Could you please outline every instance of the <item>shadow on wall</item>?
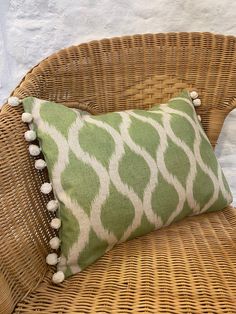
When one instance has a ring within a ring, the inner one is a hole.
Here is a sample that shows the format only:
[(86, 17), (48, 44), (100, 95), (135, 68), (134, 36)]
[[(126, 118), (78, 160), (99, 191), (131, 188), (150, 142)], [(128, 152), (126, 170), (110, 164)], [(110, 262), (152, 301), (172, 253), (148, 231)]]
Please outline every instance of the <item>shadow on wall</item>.
[(215, 152), (220, 163), (223, 169), (225, 175), (231, 188), (234, 200), (233, 205), (236, 206), (236, 175), (235, 177), (236, 169), (236, 157), (235, 159), (236, 152), (236, 136), (235, 138), (236, 130), (236, 108), (229, 115), (226, 119), (223, 126), (217, 145), (215, 149)]

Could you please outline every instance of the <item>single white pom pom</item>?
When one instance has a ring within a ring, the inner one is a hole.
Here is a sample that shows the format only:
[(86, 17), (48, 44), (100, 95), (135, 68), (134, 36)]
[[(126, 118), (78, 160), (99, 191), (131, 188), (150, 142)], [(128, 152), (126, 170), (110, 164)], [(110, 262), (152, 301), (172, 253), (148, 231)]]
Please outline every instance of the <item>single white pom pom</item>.
[(26, 123), (28, 123), (32, 122), (33, 119), (32, 114), (25, 112), (22, 114), (22, 121)]
[(50, 200), (47, 205), (47, 207), (48, 211), (53, 212), (55, 212), (58, 208), (58, 201), (56, 200)]
[(33, 130), (29, 130), (25, 132), (24, 135), (26, 141), (31, 142), (29, 141), (34, 141), (36, 138), (36, 134)]
[(201, 101), (198, 97), (198, 99), (194, 99), (193, 102), (194, 106), (197, 107), (201, 105)]
[(201, 116), (199, 115), (197, 116), (199, 121), (201, 122)]
[(61, 220), (59, 218), (56, 218), (52, 219), (52, 220), (50, 224), (50, 226), (54, 229), (59, 229), (61, 225)]
[(192, 99), (196, 99), (198, 97), (198, 93), (196, 91), (192, 91), (191, 93), (190, 91), (190, 96)]
[(63, 281), (65, 278), (65, 276), (63, 272), (61, 271), (59, 271), (55, 273), (52, 278), (53, 283), (58, 284), (62, 282), (63, 282)]
[(35, 167), (37, 170), (41, 170), (45, 168), (46, 167), (46, 163), (43, 159), (39, 159), (35, 161)]
[(9, 97), (8, 100), (8, 104), (12, 106), (18, 106), (21, 102), (21, 101), (18, 97), (12, 96), (13, 97)]
[(48, 194), (52, 191), (52, 187), (51, 183), (45, 182), (47, 183), (44, 183), (42, 184), (40, 189), (43, 194)]
[(57, 237), (53, 237), (49, 242), (51, 248), (56, 250), (57, 249), (59, 248), (60, 244), (60, 239)]
[(29, 146), (29, 152), (31, 156), (38, 156), (40, 154), (40, 150), (39, 146), (32, 144), (30, 145)]
[(51, 253), (47, 255), (46, 259), (46, 263), (49, 265), (56, 265), (58, 262), (58, 257), (56, 253)]

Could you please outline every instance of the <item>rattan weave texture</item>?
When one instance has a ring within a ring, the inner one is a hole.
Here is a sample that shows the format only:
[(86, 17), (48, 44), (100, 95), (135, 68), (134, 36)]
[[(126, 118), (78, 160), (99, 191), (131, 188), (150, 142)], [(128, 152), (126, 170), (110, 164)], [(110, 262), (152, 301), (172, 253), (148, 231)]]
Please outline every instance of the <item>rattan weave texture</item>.
[[(46, 171), (39, 172), (34, 169), (34, 159), (28, 155), (28, 148), (22, 136), (27, 127), (21, 121), (22, 108), (13, 108), (4, 104), (0, 117), (0, 149), (1, 153), (0, 174), (1, 189), (0, 220), (0, 313), (10, 313), (15, 308), (16, 313), (178, 313), (236, 313), (236, 214), (234, 209), (230, 207), (221, 212), (208, 214), (190, 218), (141, 238), (119, 245), (100, 260), (83, 272), (75, 276), (56, 287), (51, 284), (51, 270), (45, 265), (45, 257), (50, 250), (48, 243), (53, 231), (49, 226), (50, 217), (46, 209), (47, 198), (39, 192), (40, 184), (46, 181)], [(236, 38), (232, 36), (215, 35), (208, 33), (169, 33), (128, 36), (120, 38), (106, 39), (64, 49), (44, 60), (27, 74), (13, 94), (21, 98), (29, 95), (64, 103), (68, 106), (85, 109), (95, 114), (111, 111), (137, 107), (147, 108), (156, 103), (162, 103), (184, 88), (193, 88), (199, 92), (203, 105), (196, 109), (202, 118), (203, 125), (214, 147), (225, 117), (236, 105)]]
[(122, 314), (129, 313), (169, 313), (173, 314), (192, 313), (196, 314), (211, 313), (236, 313), (236, 253), (235, 231), (232, 226), (236, 227), (236, 216), (228, 209), (221, 213), (204, 215), (200, 217), (189, 218), (183, 223), (176, 224), (138, 239), (120, 245), (83, 272), (66, 281), (61, 287), (56, 287), (51, 284), (51, 273), (44, 280), (41, 286), (24, 301), (18, 304), (17, 313), (33, 312), (41, 309), (43, 313), (118, 313)]

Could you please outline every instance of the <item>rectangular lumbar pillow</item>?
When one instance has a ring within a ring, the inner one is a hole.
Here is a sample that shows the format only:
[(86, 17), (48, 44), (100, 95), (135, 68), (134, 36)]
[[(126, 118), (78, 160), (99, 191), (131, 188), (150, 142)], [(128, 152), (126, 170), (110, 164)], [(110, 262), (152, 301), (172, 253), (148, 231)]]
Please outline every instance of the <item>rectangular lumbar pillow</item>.
[(42, 152), (46, 160), (36, 159), (35, 166), (39, 170), (47, 166), (51, 182), (44, 183), (41, 188), (42, 193), (55, 196), (46, 206), (49, 211), (57, 211), (57, 218), (52, 219), (51, 226), (59, 231), (59, 236), (50, 240), (51, 249), (60, 249), (60, 259), (55, 252), (48, 255), (47, 263), (51, 265), (58, 263), (58, 271), (53, 277), (54, 283), (59, 283), (65, 278), (82, 270), (95, 261), (116, 244), (150, 232), (188, 216), (222, 209), (233, 200), (227, 183), (207, 137), (202, 128), (193, 105), (201, 105), (196, 93), (184, 91), (177, 97), (170, 100), (167, 104), (157, 105), (149, 110), (140, 110), (136, 109), (93, 116), (87, 113), (68, 108), (63, 105), (31, 97), (25, 98), (23, 104), (25, 112), (22, 117), (23, 121), (29, 123), (30, 130), (25, 133), (26, 141), (33, 141), (38, 137), (41, 147), (30, 143), (29, 151), (32, 156), (39, 156)]

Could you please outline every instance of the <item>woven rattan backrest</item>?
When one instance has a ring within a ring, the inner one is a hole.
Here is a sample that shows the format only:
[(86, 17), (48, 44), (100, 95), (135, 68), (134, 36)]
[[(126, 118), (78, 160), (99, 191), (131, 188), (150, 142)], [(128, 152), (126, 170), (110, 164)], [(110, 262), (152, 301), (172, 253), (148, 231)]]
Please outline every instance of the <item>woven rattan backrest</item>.
[[(147, 108), (157, 103), (163, 103), (184, 88), (197, 90), (200, 95), (203, 105), (197, 109), (202, 118), (203, 125), (213, 145), (215, 144), (222, 126), (225, 117), (236, 104), (236, 59), (235, 55), (236, 45), (236, 39), (232, 36), (223, 36), (206, 33), (170, 33), (168, 34), (151, 34), (131, 36), (96, 41), (62, 50), (43, 61), (28, 73), (13, 94), (21, 98), (30, 95), (63, 103), (68, 106), (84, 109), (96, 114), (109, 111), (121, 110), (134, 107)], [(46, 172), (37, 173), (34, 167), (33, 158), (29, 156), (26, 144), (22, 136), (27, 127), (21, 122), (22, 108), (11, 108), (5, 105), (0, 116), (0, 136), (1, 162), (0, 166), (1, 192), (1, 205), (0, 228), (2, 234), (0, 240), (0, 267), (1, 285), (0, 290), (5, 293), (0, 302), (4, 303), (6, 311), (21, 298), (36, 286), (47, 270), (44, 259), (49, 249), (48, 242), (52, 232), (49, 223), (50, 218), (45, 208), (47, 199), (39, 193), (40, 186), (47, 176)]]
[(15, 94), (20, 97), (31, 95), (64, 103), (69, 106), (83, 108), (95, 113), (99, 113), (136, 107), (145, 108), (157, 103), (164, 102), (174, 94), (186, 87), (197, 89), (204, 105), (197, 110), (202, 117), (202, 123), (213, 145), (217, 140), (223, 115), (221, 113), (227, 114), (232, 108), (235, 95), (236, 79), (236, 59), (235, 55), (236, 39), (232, 36), (223, 36), (206, 33), (169, 33), (167, 34), (152, 34), (140, 35), (94, 41), (89, 43), (71, 47), (53, 55), (34, 68), (25, 78), (20, 87), (16, 89)]

